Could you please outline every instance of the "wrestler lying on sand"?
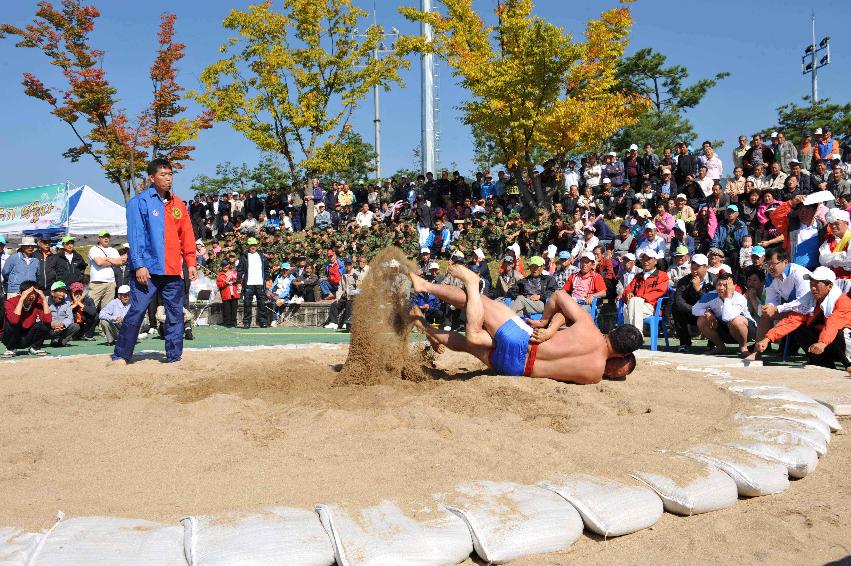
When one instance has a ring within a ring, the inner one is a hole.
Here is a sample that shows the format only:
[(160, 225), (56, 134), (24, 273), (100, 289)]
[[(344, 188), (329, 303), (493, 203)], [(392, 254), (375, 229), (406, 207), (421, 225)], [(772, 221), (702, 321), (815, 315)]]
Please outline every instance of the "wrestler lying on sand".
[[(632, 372), (636, 363), (632, 352), (642, 346), (643, 340), (639, 330), (631, 325), (622, 325), (604, 336), (596, 327), (591, 317), (567, 294), (562, 291), (554, 292), (545, 308), (541, 321), (536, 321), (534, 329), (504, 304), (482, 296), (479, 291), (479, 276), (459, 263), (449, 266), (449, 274), (464, 282), (464, 289), (452, 286), (430, 283), (413, 273), (409, 274), (415, 291), (430, 293), (456, 308), (465, 310), (467, 320), (466, 335), (437, 329), (423, 323), (422, 316), (414, 322), (425, 334), (438, 353), (444, 346), (450, 350), (466, 352), (476, 357), (501, 375), (540, 377), (583, 384), (597, 383), (603, 378), (620, 379)], [(559, 330), (566, 323), (567, 329)]]

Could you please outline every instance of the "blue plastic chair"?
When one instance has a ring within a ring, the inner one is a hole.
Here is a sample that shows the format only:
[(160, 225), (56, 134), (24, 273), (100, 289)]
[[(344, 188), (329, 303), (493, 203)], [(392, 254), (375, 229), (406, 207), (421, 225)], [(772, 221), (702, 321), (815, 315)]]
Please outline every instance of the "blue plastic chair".
[[(658, 299), (653, 315), (644, 318), (644, 325), (649, 326), (651, 343), (650, 347), (651, 351), (657, 351), (658, 347), (659, 327), (661, 326), (665, 342), (666, 349), (670, 348), (668, 329), (662, 310), (664, 301), (672, 296), (670, 291)], [(624, 302), (618, 301), (618, 310), (617, 325), (623, 324), (623, 318)]]

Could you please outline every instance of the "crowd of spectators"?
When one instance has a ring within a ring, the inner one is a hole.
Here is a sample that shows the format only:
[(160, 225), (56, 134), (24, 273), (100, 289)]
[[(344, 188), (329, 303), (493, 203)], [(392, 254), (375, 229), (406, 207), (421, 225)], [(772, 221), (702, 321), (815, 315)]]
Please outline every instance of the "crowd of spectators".
[[(521, 198), (519, 183), (507, 171), (481, 171), (468, 181), (458, 171), (351, 186), (344, 180), (309, 179), (298, 185), (216, 195), (198, 195), (188, 203), (201, 267), (221, 291), (224, 326), (236, 326), (239, 300), (243, 302), (243, 324), (275, 325), (304, 302), (331, 301), (328, 328), (345, 327), (371, 256), (390, 244), (401, 248), (429, 279), (461, 285), (445, 274), (445, 261), (464, 262), (481, 276), (483, 293), (506, 302), (523, 317), (537, 314), (554, 291), (562, 288), (590, 312), (604, 304), (641, 330), (661, 299), (668, 302), (663, 310), (684, 352), (698, 335), (708, 339), (713, 353), (726, 352), (726, 344), (735, 344), (743, 356), (758, 357), (769, 343), (791, 335), (814, 363), (840, 362), (851, 366), (840, 341), (851, 349), (851, 332), (831, 330), (845, 317), (845, 301), (834, 298), (851, 278), (848, 219), (851, 208), (851, 131), (839, 137), (827, 125), (803, 134), (800, 146), (790, 142), (783, 132), (741, 138), (724, 159), (708, 141), (695, 148), (680, 142), (657, 153), (649, 144), (558, 163), (549, 159), (525, 186), (535, 204)], [(4, 282), (10, 298), (19, 294), (22, 281), (33, 281), (35, 289), (52, 292), (54, 283), (82, 284), (86, 262), (90, 269), (84, 299), (100, 314), (128, 274), (119, 274), (127, 255), (101, 244), (87, 262), (73, 254), (73, 239), (64, 239), (52, 256), (41, 241), (3, 259)], [(428, 295), (413, 298), (431, 323), (454, 329), (464, 328), (463, 314)], [(77, 335), (88, 336), (92, 328), (73, 315)]]

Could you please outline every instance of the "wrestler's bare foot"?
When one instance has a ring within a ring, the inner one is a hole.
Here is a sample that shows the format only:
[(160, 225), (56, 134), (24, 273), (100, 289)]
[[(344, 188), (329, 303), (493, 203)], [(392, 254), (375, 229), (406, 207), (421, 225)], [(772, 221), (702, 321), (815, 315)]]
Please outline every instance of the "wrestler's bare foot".
[(534, 330), (530, 338), (530, 343), (535, 344), (539, 344), (544, 342), (548, 340), (554, 336), (558, 330), (557, 328), (550, 328), (546, 327), (544, 328), (538, 328)]
[(111, 360), (107, 365), (107, 367), (120, 366), (125, 366), (127, 365), (127, 361), (122, 358), (117, 358), (119, 359)]
[(416, 293), (421, 293), (426, 292), (427, 288), (427, 282), (421, 277), (415, 273), (411, 272), (408, 272), (408, 275), (412, 283), (412, 287)]
[(471, 286), (471, 288), (478, 288), (478, 286), (480, 279), (479, 275), (472, 271), (461, 263), (453, 263), (449, 265), (447, 273), (463, 282), (467, 286)]

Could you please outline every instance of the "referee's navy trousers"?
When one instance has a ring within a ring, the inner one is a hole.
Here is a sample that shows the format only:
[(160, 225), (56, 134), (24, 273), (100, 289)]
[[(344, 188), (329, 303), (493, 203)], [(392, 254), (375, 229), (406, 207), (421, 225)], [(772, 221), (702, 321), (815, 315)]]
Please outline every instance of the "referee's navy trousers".
[(120, 328), (112, 358), (113, 360), (124, 359), (129, 363), (132, 357), (142, 322), (147, 313), (147, 308), (155, 296), (160, 293), (166, 316), (164, 330), (166, 362), (178, 362), (182, 357), (184, 333), (184, 319), (183, 315), (184, 299), (184, 285), (182, 277), (178, 275), (151, 275), (146, 286), (139, 285), (134, 276), (130, 277), (130, 308)]

